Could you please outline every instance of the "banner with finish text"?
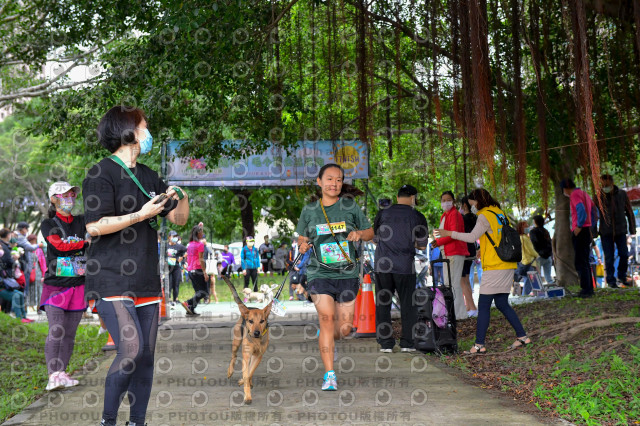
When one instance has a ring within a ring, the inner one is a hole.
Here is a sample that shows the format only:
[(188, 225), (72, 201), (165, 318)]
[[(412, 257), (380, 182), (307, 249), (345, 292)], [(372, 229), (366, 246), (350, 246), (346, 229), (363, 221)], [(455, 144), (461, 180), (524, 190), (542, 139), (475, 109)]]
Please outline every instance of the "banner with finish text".
[[(174, 140), (168, 144), (167, 155), (168, 171), (167, 178), (169, 184), (181, 186), (201, 187), (210, 186), (240, 187), (281, 186), (295, 186), (307, 184), (315, 179), (320, 168), (326, 163), (336, 163), (342, 166), (345, 171), (345, 180), (369, 178), (369, 153), (367, 144), (357, 140), (339, 141), (319, 140), (321, 141), (299, 141), (298, 146), (289, 154), (283, 148), (272, 146), (263, 153), (236, 160), (222, 158), (212, 168), (203, 157), (199, 159), (179, 157), (177, 153), (182, 142)], [(228, 145), (226, 150), (230, 152), (240, 143), (232, 140), (226, 140), (222, 143)]]

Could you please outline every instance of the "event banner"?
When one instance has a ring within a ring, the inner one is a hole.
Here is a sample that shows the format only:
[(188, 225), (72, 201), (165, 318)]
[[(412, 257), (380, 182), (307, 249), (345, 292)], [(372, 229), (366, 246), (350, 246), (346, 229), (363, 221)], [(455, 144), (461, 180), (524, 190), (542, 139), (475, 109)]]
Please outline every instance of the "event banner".
[[(204, 158), (199, 159), (179, 157), (177, 153), (181, 142), (173, 141), (168, 144), (168, 183), (181, 186), (215, 186), (238, 187), (273, 186), (295, 186), (309, 183), (316, 178), (320, 168), (326, 163), (336, 163), (342, 166), (345, 171), (345, 179), (369, 178), (368, 146), (360, 141), (336, 141), (322, 140), (320, 141), (300, 141), (297, 147), (288, 153), (283, 148), (271, 146), (264, 153), (237, 160), (222, 157), (216, 165), (210, 166)], [(239, 143), (227, 140), (222, 143), (228, 144), (228, 151), (232, 151)]]

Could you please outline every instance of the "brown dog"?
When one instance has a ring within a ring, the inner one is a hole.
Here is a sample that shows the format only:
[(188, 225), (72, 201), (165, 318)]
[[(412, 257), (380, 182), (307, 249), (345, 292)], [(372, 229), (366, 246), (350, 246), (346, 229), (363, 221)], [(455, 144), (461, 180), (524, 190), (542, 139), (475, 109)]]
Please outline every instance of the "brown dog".
[(239, 297), (235, 288), (228, 278), (223, 275), (223, 278), (229, 287), (240, 310), (241, 316), (233, 329), (232, 355), (228, 370), (228, 379), (233, 375), (238, 350), (242, 345), (242, 378), (238, 382), (239, 385), (244, 385), (244, 404), (251, 404), (252, 400), (251, 393), (251, 388), (253, 387), (252, 378), (267, 348), (269, 340), (268, 318), (272, 306), (272, 302), (262, 309), (254, 308), (248, 308)]

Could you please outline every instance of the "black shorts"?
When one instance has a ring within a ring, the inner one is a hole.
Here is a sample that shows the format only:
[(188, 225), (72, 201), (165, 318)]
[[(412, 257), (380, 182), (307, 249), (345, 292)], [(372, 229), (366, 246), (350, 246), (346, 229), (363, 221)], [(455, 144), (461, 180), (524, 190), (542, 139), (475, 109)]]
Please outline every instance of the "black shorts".
[(470, 275), (470, 273), (471, 267), (474, 261), (472, 260), (465, 260), (463, 264), (462, 273), (462, 275), (460, 276), (465, 277)]
[(341, 303), (355, 300), (359, 287), (359, 278), (341, 279), (316, 278), (308, 282), (309, 295), (322, 294), (330, 295), (336, 301)]

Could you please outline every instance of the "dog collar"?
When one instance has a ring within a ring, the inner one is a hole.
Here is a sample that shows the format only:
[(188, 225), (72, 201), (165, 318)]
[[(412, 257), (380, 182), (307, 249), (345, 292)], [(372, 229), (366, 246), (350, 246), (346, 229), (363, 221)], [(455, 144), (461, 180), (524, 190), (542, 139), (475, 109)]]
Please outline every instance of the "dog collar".
[[(269, 324), (268, 322), (263, 332), (261, 333), (260, 338), (264, 337), (264, 336), (267, 332), (269, 328)], [(246, 327), (246, 321), (244, 318), (241, 326)], [(253, 336), (251, 334), (247, 333), (247, 336), (251, 338), (253, 338)]]

